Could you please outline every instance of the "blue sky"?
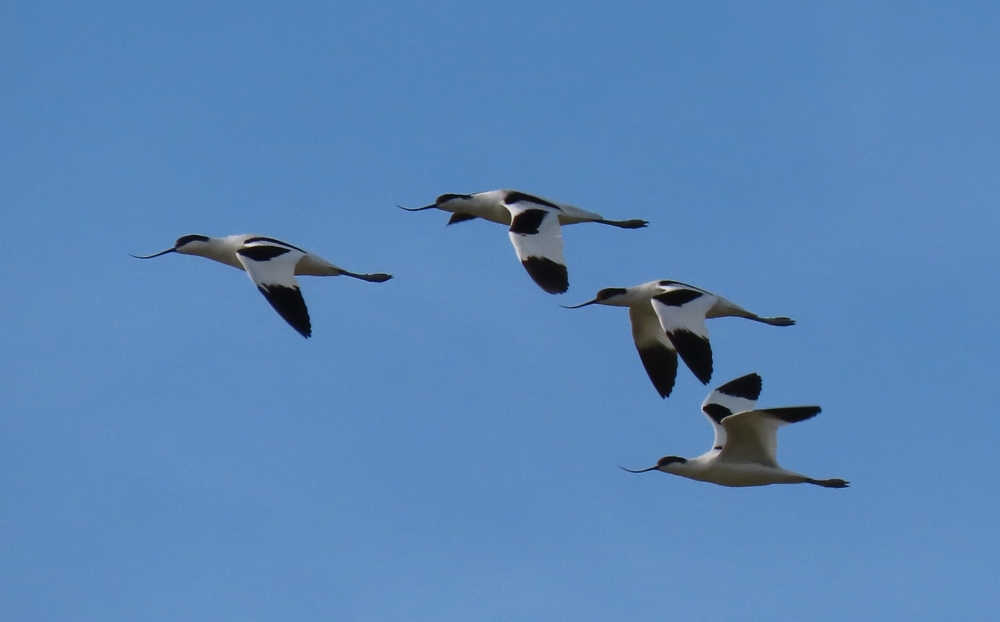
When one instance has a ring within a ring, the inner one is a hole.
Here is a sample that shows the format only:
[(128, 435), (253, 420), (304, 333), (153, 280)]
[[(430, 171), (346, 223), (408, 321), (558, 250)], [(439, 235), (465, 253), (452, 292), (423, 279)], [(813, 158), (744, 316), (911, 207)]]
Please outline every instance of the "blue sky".
[[(994, 619), (1000, 614), (996, 420), (1000, 126), (1000, 10), (988, 3), (726, 3), (249, 3), (0, 3), (0, 319), (0, 620), (695, 620)], [(783, 330), (732, 319), (712, 321), (716, 384), (755, 370), (765, 378), (761, 406), (821, 404), (821, 416), (781, 431), (781, 463), (812, 476), (849, 479), (847, 491), (793, 485), (731, 490), (655, 473), (635, 477), (617, 469), (707, 450), (712, 432), (697, 408), (708, 391), (683, 369), (672, 397), (660, 400), (642, 371), (622, 309), (561, 310), (606, 288), (666, 278), (697, 284), (762, 314), (794, 316), (799, 325)], [(572, 288), (565, 296), (547, 296), (523, 274), (502, 227), (479, 221), (446, 228), (444, 213), (402, 213), (445, 192), (471, 192), (513, 187), (617, 218), (645, 218), (651, 226), (635, 232), (582, 224), (563, 229)], [(164, 249), (182, 234), (228, 235), (247, 231), (279, 237), (354, 271), (394, 273), (387, 284), (303, 277), (315, 335), (305, 341), (275, 315), (242, 273), (205, 260), (174, 255), (143, 263), (127, 256)]]

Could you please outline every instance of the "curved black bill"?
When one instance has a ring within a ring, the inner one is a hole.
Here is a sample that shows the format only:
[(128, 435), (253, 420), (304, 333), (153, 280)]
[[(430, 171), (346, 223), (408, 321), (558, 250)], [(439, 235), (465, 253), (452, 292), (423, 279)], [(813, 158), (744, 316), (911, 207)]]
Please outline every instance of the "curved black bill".
[(567, 309), (576, 309), (584, 307), (599, 302), (596, 298), (592, 300), (578, 305), (571, 306), (561, 305), (560, 306)]
[(150, 255), (146, 256), (142, 256), (130, 255), (132, 257), (139, 259), (148, 259), (153, 258), (164, 255), (169, 253), (176, 252), (176, 248), (172, 248)]
[(636, 470), (632, 470), (624, 467), (620, 467), (621, 469), (630, 473), (641, 473), (658, 470), (658, 466), (655, 466), (644, 469)]
[(416, 208), (409, 208), (399, 205), (396, 206), (403, 210), (411, 212), (422, 211), (438, 207), (435, 203), (427, 206)]

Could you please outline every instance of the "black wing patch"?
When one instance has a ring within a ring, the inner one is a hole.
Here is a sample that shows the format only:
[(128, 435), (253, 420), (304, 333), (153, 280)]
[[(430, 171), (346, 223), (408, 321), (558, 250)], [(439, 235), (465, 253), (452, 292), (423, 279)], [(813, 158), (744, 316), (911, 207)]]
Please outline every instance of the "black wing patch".
[(689, 284), (673, 280), (661, 280), (658, 284), (665, 287), (673, 285), (699, 291), (706, 293), (702, 290)]
[(455, 212), (450, 218), (446, 226), (447, 226), (478, 218), (475, 216), (467, 213)]
[(678, 289), (660, 294), (653, 297), (654, 299), (667, 306), (679, 307), (702, 296), (700, 292), (688, 289)]
[(249, 238), (244, 243), (244, 245), (248, 244), (261, 242), (274, 244), (282, 246), (305, 253), (307, 252), (293, 245), (287, 243), (270, 237), (259, 236), (257, 237)]
[(667, 333), (670, 340), (685, 363), (694, 374), (703, 384), (707, 384), (711, 379), (713, 368), (712, 352), (709, 340), (699, 336), (692, 332), (684, 329), (680, 329)]
[(271, 305), (294, 329), (308, 339), (311, 335), (311, 322), (304, 299), (298, 287), (291, 288), (278, 285), (257, 287)]
[(787, 423), (797, 423), (814, 417), (821, 412), (821, 407), (817, 406), (798, 406), (796, 407), (787, 407), (760, 409), (760, 411), (771, 415)]
[(538, 234), (540, 226), (544, 219), (549, 213), (544, 210), (534, 209), (530, 209), (516, 215), (513, 219), (509, 230), (511, 233), (529, 235)]
[(524, 193), (516, 191), (512, 191), (507, 193), (504, 199), (504, 203), (508, 205), (524, 201), (552, 208), (559, 211), (563, 211), (559, 206), (540, 198)]
[(543, 257), (529, 257), (521, 262), (531, 278), (545, 291), (551, 294), (560, 294), (568, 291), (568, 272), (566, 266)]
[(717, 388), (716, 390), (730, 396), (756, 401), (759, 397), (762, 387), (762, 379), (757, 373), (752, 373), (731, 381)]
[(717, 424), (721, 425), (722, 419), (731, 415), (732, 411), (728, 408), (719, 404), (711, 403), (703, 406), (702, 411), (708, 416)]
[(637, 348), (641, 360), (648, 376), (662, 399), (671, 394), (675, 381), (678, 363), (676, 351), (663, 345), (654, 345), (649, 347)]
[(240, 248), (237, 253), (257, 262), (261, 262), (268, 261), (274, 258), (285, 254), (292, 251), (287, 248), (283, 248), (275, 246), (252, 246)]

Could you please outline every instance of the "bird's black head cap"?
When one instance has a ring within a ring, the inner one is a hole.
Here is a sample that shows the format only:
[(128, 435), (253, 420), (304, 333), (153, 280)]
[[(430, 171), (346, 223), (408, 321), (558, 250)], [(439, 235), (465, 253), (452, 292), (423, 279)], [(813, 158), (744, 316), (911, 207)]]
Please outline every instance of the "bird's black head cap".
[(602, 301), (607, 300), (614, 297), (626, 294), (628, 291), (624, 288), (606, 288), (599, 291), (596, 296), (596, 301)]
[(209, 237), (202, 235), (195, 234), (191, 234), (180, 237), (175, 243), (175, 248), (180, 248), (189, 243), (198, 241), (199, 242), (209, 242)]
[(666, 456), (657, 461), (657, 468), (661, 468), (673, 463), (680, 463), (682, 464), (687, 462), (687, 459), (677, 456)]
[(443, 194), (436, 199), (435, 204), (440, 205), (449, 201), (456, 199), (470, 199), (472, 195), (464, 194)]

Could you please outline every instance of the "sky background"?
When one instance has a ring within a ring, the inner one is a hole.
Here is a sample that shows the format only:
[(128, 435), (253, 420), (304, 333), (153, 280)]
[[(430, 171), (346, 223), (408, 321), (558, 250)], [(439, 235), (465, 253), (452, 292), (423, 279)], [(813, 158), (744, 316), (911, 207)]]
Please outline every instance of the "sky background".
[[(988, 2), (420, 2), (253, 3), (14, 2), (0, 1), (0, 615), (0, 621), (337, 620), (375, 621), (996, 619), (1000, 615), (997, 378), (1000, 361), (997, 282), (1000, 227), (1000, 8)], [(760, 406), (822, 404), (820, 417), (782, 430), (779, 457), (787, 469), (853, 482), (847, 491), (800, 485), (731, 490), (657, 473), (627, 475), (665, 455), (697, 456), (710, 447), (712, 431), (697, 409), (710, 388), (753, 370), (764, 376)], [(682, 368), (672, 397), (659, 399), (634, 352), (624, 309), (563, 310), (604, 288), (669, 278), (699, 285), (763, 315), (790, 315), (800, 323), (786, 330), (730, 318), (711, 321), (716, 373), (708, 388)], [(563, 229), (572, 287), (563, 297), (544, 294), (519, 267), (504, 228), (481, 220), (445, 228), (447, 214), (396, 210), (430, 203), (437, 195), (513, 187), (619, 219), (647, 218), (650, 227), (633, 232), (584, 223)], [(172, 255), (144, 263), (127, 256), (166, 249), (182, 234), (228, 235), (249, 232), (281, 238), (356, 272), (393, 272), (387, 284), (303, 277), (301, 281), (315, 335), (305, 341), (275, 314), (242, 273), (204, 259)]]

